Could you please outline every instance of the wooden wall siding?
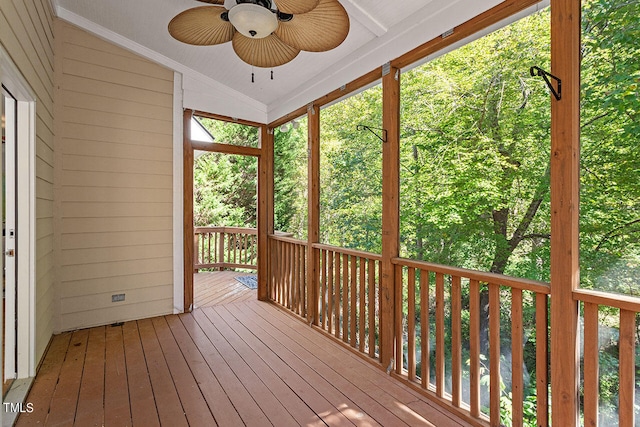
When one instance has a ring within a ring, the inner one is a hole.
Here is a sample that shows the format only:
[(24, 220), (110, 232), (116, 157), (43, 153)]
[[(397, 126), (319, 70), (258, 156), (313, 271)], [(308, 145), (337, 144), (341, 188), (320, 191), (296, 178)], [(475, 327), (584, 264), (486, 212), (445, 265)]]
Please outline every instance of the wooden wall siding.
[[(173, 309), (172, 198), (172, 134), (173, 72), (108, 43), (59, 20), (56, 25), (57, 132), (55, 217), (56, 253), (59, 264), (58, 278), (59, 320), (57, 330), (61, 331), (169, 313)], [(125, 293), (125, 301), (113, 303), (111, 295)]]
[(51, 336), (54, 316), (54, 292), (53, 203), (54, 125), (54, 71), (53, 67), (54, 59), (53, 14), (48, 1), (34, 0), (9, 0), (0, 2), (0, 42), (31, 87), (36, 97), (36, 293), (36, 362), (42, 356)]

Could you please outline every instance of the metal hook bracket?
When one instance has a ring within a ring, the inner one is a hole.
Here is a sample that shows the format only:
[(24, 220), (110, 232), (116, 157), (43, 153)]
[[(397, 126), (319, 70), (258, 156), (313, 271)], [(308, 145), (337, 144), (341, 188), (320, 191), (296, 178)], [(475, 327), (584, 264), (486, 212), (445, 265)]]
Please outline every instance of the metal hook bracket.
[[(531, 76), (542, 76), (545, 82), (556, 99), (557, 100), (561, 100), (561, 79), (555, 76), (536, 66), (532, 66), (530, 69)], [(557, 91), (552, 83), (548, 78), (555, 80), (557, 84)]]
[[(377, 128), (373, 128), (369, 126), (360, 124), (356, 126), (356, 129), (360, 131), (365, 130), (367, 130), (373, 134), (379, 139), (383, 142), (387, 142), (387, 133), (386, 129)], [(377, 131), (381, 131), (382, 135), (383, 136), (379, 135)]]

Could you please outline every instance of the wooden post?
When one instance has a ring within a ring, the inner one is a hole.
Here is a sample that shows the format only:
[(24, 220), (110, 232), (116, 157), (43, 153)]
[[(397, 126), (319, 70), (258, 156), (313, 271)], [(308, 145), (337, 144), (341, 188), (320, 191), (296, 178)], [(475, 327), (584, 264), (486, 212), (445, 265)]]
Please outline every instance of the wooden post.
[(258, 160), (258, 231), (258, 299), (263, 301), (268, 299), (269, 294), (268, 289), (268, 283), (270, 276), (270, 267), (269, 237), (274, 231), (273, 212), (274, 200), (273, 160), (274, 152), (274, 139), (273, 130), (263, 124), (260, 128), (260, 139), (261, 153)]
[[(395, 307), (395, 301), (399, 290), (401, 295), (402, 288), (396, 289), (393, 259), (399, 255), (399, 201), (400, 181), (399, 170), (400, 162), (399, 158), (400, 126), (400, 69), (391, 66), (387, 73), (383, 72), (382, 82), (383, 94), (383, 126), (387, 134), (387, 141), (383, 143), (382, 182), (382, 254), (380, 296), (380, 361), (384, 367), (390, 367), (394, 353)], [(402, 360), (394, 362), (401, 364)]]
[(193, 188), (194, 184), (193, 179), (194, 157), (193, 149), (191, 143), (191, 126), (192, 110), (185, 110), (183, 116), (183, 131), (184, 135), (183, 142), (183, 216), (184, 271), (184, 312), (190, 312), (193, 307), (193, 285), (194, 263), (194, 226), (193, 203)]
[(579, 210), (580, 70), (581, 0), (551, 0), (551, 73), (562, 80), (561, 100), (551, 99), (551, 313), (551, 363), (552, 413), (553, 424), (571, 427), (578, 425), (578, 379), (579, 375), (578, 332), (578, 303), (573, 298), (573, 292), (579, 285)]
[(319, 242), (320, 230), (320, 109), (314, 105), (310, 105), (308, 109), (308, 189), (308, 213), (307, 268), (307, 314), (309, 322), (318, 325), (318, 313), (319, 285), (320, 255), (319, 250), (313, 248), (311, 244)]

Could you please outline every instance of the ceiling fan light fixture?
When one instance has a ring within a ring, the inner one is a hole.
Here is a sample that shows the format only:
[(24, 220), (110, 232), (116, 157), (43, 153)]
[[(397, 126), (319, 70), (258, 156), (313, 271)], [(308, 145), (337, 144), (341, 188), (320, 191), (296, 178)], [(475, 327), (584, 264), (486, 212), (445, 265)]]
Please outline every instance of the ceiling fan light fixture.
[(256, 4), (248, 3), (240, 3), (228, 10), (228, 16), (229, 20), (236, 30), (246, 37), (254, 39), (267, 37), (275, 31), (278, 26), (278, 20), (276, 14), (264, 7)]

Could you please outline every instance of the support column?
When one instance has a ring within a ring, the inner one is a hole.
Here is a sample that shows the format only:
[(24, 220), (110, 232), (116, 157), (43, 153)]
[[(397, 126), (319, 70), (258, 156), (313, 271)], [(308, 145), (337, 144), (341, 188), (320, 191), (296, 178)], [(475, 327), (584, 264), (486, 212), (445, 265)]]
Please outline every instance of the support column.
[(268, 284), (270, 276), (271, 255), (269, 249), (269, 235), (273, 234), (274, 230), (274, 141), (273, 130), (264, 125), (260, 126), (260, 139), (261, 153), (258, 160), (258, 236), (258, 299), (264, 301), (269, 299), (269, 295)]
[(551, 99), (551, 327), (551, 358), (552, 418), (554, 424), (571, 427), (578, 425), (578, 388), (579, 364), (578, 303), (573, 298), (573, 292), (579, 285), (579, 155), (580, 133), (580, 66), (581, 0), (551, 0), (551, 73), (562, 80), (561, 100)]
[(193, 183), (194, 154), (191, 142), (191, 126), (192, 110), (185, 110), (183, 116), (183, 131), (184, 135), (183, 142), (183, 231), (184, 257), (184, 312), (191, 312), (193, 307), (193, 286), (194, 264), (194, 226), (193, 203), (194, 181)]
[(384, 367), (389, 367), (394, 356), (395, 306), (395, 301), (401, 288), (396, 289), (394, 267), (391, 260), (399, 255), (399, 208), (400, 176), (399, 172), (400, 162), (400, 69), (391, 66), (387, 73), (383, 72), (382, 82), (383, 94), (383, 127), (387, 132), (387, 141), (383, 143), (382, 180), (382, 259), (380, 291), (380, 361)]
[(314, 105), (310, 105), (308, 109), (308, 215), (307, 264), (307, 317), (309, 322), (318, 325), (319, 272), (320, 268), (320, 259), (319, 250), (312, 248), (312, 243), (319, 243), (320, 229), (320, 109)]

